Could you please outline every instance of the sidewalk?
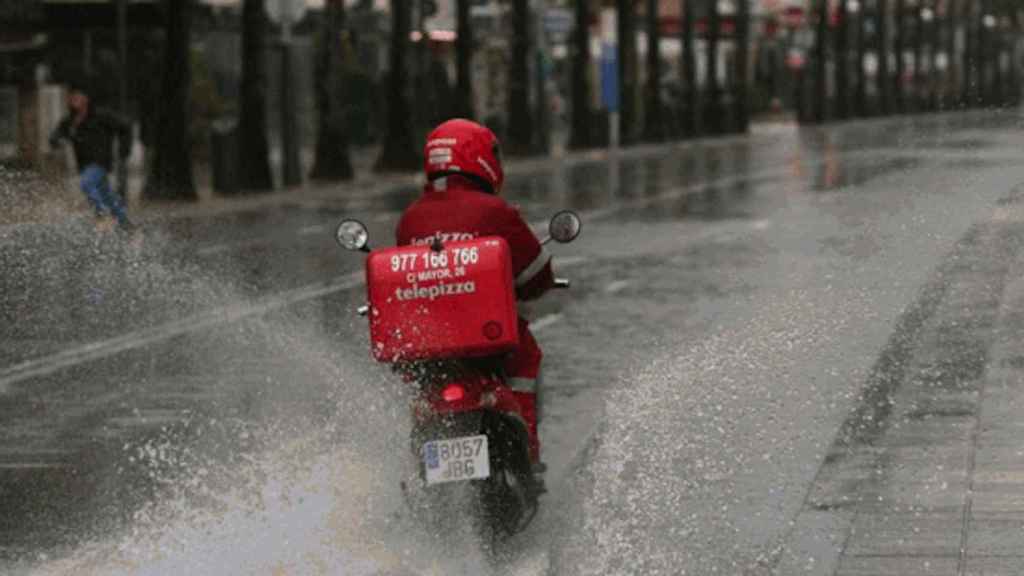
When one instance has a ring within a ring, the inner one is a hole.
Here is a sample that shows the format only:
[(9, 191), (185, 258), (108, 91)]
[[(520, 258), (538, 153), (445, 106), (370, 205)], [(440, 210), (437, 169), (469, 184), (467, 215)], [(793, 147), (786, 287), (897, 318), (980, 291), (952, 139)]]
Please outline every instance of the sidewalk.
[(990, 222), (980, 223), (963, 239), (912, 310), (908, 311), (872, 373), (861, 408), (848, 420), (821, 468), (775, 574), (884, 575), (965, 575), (1008, 576), (1024, 574), (1024, 298), (1024, 191), (1020, 188), (1005, 199)]
[[(297, 188), (279, 188), (269, 192), (225, 196), (213, 191), (208, 168), (196, 168), (195, 175), (199, 202), (147, 202), (141, 196), (145, 178), (139, 157), (134, 158), (130, 168), (127, 200), (131, 217), (139, 223), (159, 220), (221, 214), (298, 202), (317, 202), (340, 195), (353, 194), (370, 197), (386, 194), (398, 188), (419, 188), (424, 184), (421, 173), (393, 174), (376, 174), (371, 170), (378, 153), (377, 147), (353, 150), (351, 156), (357, 177), (351, 181), (331, 183), (307, 181)], [(524, 176), (538, 171), (573, 166), (582, 163), (606, 161), (611, 158), (639, 158), (659, 155), (681, 150), (719, 147), (759, 138), (756, 133), (712, 138), (637, 145), (614, 150), (605, 148), (554, 154), (548, 156), (521, 158), (514, 157), (505, 159), (505, 172), (508, 177)], [(14, 209), (0, 214), (0, 226), (43, 224), (85, 213), (86, 203), (78, 189), (77, 178), (73, 175), (43, 183), (32, 175), (39, 189), (29, 192), (34, 205), (27, 209)], [(0, 180), (0, 198), (10, 207), (25, 199), (25, 194), (9, 198), (3, 197), (3, 186)], [(277, 173), (279, 160), (271, 153), (272, 172)], [(304, 159), (306, 174), (311, 163), (308, 153)], [(9, 175), (13, 179), (24, 179), (25, 175)], [(17, 188), (23, 191), (26, 184), (18, 183)]]
[[(305, 181), (301, 187), (278, 189), (269, 192), (235, 196), (223, 196), (212, 191), (207, 176), (200, 186), (200, 201), (196, 203), (147, 203), (140, 200), (133, 209), (141, 221), (226, 213), (298, 202), (320, 202), (340, 195), (357, 194), (367, 198), (386, 194), (400, 188), (421, 188), (425, 181), (422, 172), (379, 174), (372, 172), (378, 153), (378, 147), (351, 150), (351, 157), (356, 176), (353, 180), (342, 182), (323, 182)], [(640, 158), (659, 155), (685, 149), (724, 146), (752, 139), (754, 135), (746, 134), (703, 139), (639, 145), (616, 149), (601, 148), (552, 154), (546, 156), (505, 158), (504, 165), (506, 177), (524, 176), (540, 171), (573, 166), (583, 163), (607, 161), (611, 158)], [(277, 173), (279, 160), (271, 153), (272, 172)], [(307, 175), (312, 163), (312, 157), (303, 158)], [(137, 186), (141, 189), (141, 175)]]

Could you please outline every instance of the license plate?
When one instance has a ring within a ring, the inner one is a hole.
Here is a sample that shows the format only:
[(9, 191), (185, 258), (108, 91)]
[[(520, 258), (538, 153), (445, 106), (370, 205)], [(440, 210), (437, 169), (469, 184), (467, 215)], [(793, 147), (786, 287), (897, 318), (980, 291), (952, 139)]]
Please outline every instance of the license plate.
[(424, 444), (423, 455), (426, 473), (427, 485), (456, 481), (488, 478), (490, 476), (488, 444), (486, 435), (473, 436), (431, 441)]

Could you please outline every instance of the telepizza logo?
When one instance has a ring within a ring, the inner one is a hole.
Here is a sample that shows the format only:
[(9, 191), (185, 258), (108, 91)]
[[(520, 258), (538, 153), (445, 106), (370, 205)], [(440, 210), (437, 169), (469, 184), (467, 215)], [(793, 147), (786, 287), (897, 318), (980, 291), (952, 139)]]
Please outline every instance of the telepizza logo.
[(476, 292), (475, 282), (471, 281), (459, 283), (447, 283), (443, 282), (426, 287), (422, 287), (415, 284), (407, 288), (395, 288), (395, 296), (399, 301), (403, 301), (425, 299), (433, 301), (440, 297), (453, 296), (461, 294), (470, 294)]

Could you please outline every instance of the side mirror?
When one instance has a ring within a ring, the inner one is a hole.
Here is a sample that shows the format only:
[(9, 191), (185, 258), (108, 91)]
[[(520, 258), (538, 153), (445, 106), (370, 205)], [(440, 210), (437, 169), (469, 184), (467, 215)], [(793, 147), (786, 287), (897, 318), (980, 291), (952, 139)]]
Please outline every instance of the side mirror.
[(348, 250), (353, 251), (362, 251), (369, 252), (368, 241), (368, 230), (362, 222), (352, 219), (346, 219), (339, 223), (336, 231), (335, 238), (339, 245)]
[(550, 238), (560, 243), (567, 243), (573, 241), (580, 233), (582, 224), (578, 215), (574, 211), (566, 210), (556, 213), (551, 219), (549, 225), (549, 232)]

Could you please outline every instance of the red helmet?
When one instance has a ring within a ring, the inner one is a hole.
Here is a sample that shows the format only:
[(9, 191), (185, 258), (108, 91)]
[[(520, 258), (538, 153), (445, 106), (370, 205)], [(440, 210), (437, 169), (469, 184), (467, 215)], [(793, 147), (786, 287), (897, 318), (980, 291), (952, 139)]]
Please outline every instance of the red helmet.
[(453, 119), (438, 125), (428, 136), (424, 151), (425, 170), (428, 180), (432, 180), (451, 175), (460, 175), (476, 183), (490, 193), (495, 193), (501, 189), (504, 179), (498, 139), (490, 129), (471, 121), (463, 119)]

